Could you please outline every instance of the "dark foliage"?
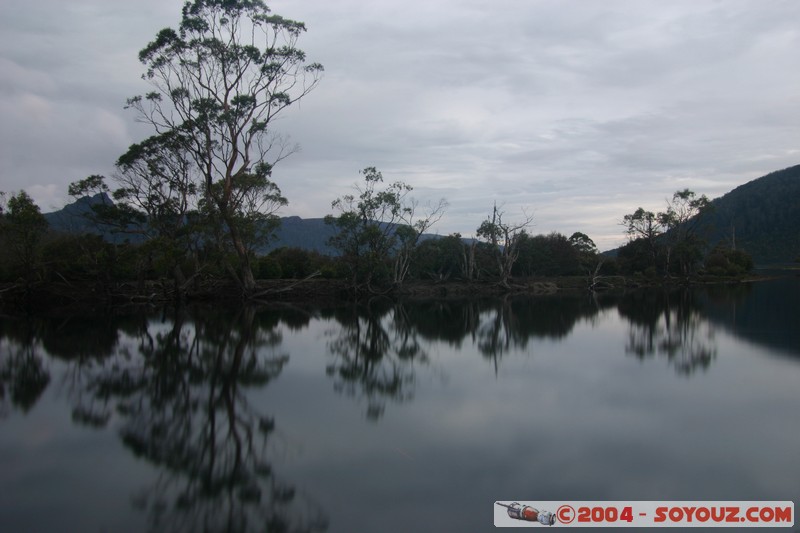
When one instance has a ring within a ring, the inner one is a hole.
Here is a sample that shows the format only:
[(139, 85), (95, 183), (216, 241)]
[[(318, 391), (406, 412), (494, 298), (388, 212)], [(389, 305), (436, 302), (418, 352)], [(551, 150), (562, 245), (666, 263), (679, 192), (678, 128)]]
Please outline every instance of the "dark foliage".
[(774, 172), (738, 187), (712, 202), (714, 208), (706, 223), (709, 234), (709, 242), (713, 245), (721, 243), (731, 248), (747, 250), (756, 264), (790, 263), (800, 255), (800, 165)]

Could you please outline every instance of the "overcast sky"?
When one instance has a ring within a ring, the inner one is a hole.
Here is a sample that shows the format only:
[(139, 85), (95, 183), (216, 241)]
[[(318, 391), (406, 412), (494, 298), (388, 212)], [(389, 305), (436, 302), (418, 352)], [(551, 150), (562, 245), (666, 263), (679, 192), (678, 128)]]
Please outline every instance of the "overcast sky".
[[(301, 151), (277, 165), (273, 177), (291, 204), (281, 214), (317, 217), (330, 213), (330, 201), (350, 191), (365, 166), (377, 166), (387, 181), (402, 180), (414, 187), (413, 195), (423, 203), (445, 197), (451, 206), (435, 231), (471, 235), (497, 201), (510, 221), (523, 218), (523, 210), (534, 217), (533, 233), (583, 231), (603, 250), (625, 242), (619, 220), (639, 206), (658, 211), (673, 192), (686, 187), (713, 198), (766, 173), (800, 163), (800, 2), (793, 0), (652, 1), (646, 0), (278, 0), (268, 3), (275, 13), (307, 23), (299, 47), (326, 68), (322, 82), (305, 100), (285, 113), (275, 127), (301, 146)], [(0, 191), (26, 190), (46, 213), (67, 204), (66, 185), (91, 174), (112, 175), (116, 158), (131, 144), (152, 133), (123, 108), (125, 98), (148, 91), (136, 54), (165, 26), (178, 26), (182, 0), (0, 0)]]

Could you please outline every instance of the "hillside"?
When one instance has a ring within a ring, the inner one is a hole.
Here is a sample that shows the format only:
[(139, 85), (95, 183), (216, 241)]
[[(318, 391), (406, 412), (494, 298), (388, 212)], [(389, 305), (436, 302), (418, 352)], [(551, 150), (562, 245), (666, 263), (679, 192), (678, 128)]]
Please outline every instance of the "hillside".
[(757, 264), (789, 263), (800, 257), (800, 164), (761, 177), (736, 188), (719, 198), (713, 200), (714, 209), (706, 223), (708, 239), (712, 245), (721, 242), (731, 244), (735, 241), (736, 248), (747, 250)]
[[(712, 201), (713, 211), (704, 215), (704, 221), (698, 227), (711, 248), (720, 243), (747, 251), (757, 265), (769, 265), (791, 263), (800, 258), (800, 164), (762, 176), (736, 188)], [(616, 257), (620, 248), (602, 252), (607, 256)]]

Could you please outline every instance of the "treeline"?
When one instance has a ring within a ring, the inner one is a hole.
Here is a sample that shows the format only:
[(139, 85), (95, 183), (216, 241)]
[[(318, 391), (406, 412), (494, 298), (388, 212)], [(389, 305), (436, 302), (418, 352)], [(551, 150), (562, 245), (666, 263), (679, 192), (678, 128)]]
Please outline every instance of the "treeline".
[[(448, 205), (444, 201), (421, 209), (408, 194), (412, 188), (400, 181), (384, 186), (382, 174), (371, 166), (363, 171), (364, 184), (356, 187), (356, 193), (333, 201), (340, 214), (325, 219), (336, 231), (330, 243), (340, 254), (330, 255), (298, 248), (280, 248), (262, 256), (251, 249), (247, 259), (255, 280), (320, 278), (345, 281), (357, 293), (374, 293), (398, 288), (408, 281), (484, 281), (512, 288), (517, 281), (537, 277), (574, 276), (584, 277), (586, 288), (601, 289), (610, 276), (634, 276), (651, 280), (677, 277), (741, 275), (752, 269), (753, 261), (743, 250), (718, 245), (709, 251), (703, 236), (703, 219), (712, 207), (706, 198), (687, 190), (677, 191), (664, 212), (654, 213), (641, 209), (623, 217), (624, 228), (630, 239), (614, 258), (600, 253), (591, 238), (585, 233), (534, 235), (528, 233), (531, 217), (508, 223), (506, 214), (496, 207), (476, 229), (477, 239), (464, 239), (460, 234), (422, 239), (426, 231), (433, 227)], [(128, 206), (99, 200), (86, 211), (85, 218), (98, 226), (115, 226), (122, 235), (148, 236), (143, 242), (111, 243), (100, 235), (63, 233), (51, 230), (34, 202), (23, 190), (0, 204), (0, 280), (6, 282), (94, 282), (105, 283), (157, 281), (167, 282), (178, 297), (208, 281), (232, 279), (239, 256), (216, 239), (212, 220), (189, 210), (174, 229), (162, 220), (153, 222), (147, 215)], [(276, 224), (272, 220), (250, 233), (268, 239)], [(87, 180), (96, 188), (104, 188), (103, 178), (94, 176), (78, 183), (85, 188)]]
[(617, 267), (620, 273), (641, 275), (648, 278), (680, 276), (687, 279), (700, 273), (715, 276), (736, 276), (749, 272), (754, 266), (751, 256), (744, 250), (736, 248), (735, 242), (720, 242), (708, 251), (708, 234), (713, 226), (709, 221), (715, 207), (705, 195), (698, 196), (694, 191), (684, 189), (676, 191), (664, 210), (656, 213), (639, 208), (633, 213), (624, 216), (622, 223), (630, 241), (618, 250)]
[[(300, 248), (280, 248), (263, 255), (251, 250), (247, 259), (256, 280), (299, 279), (310, 277), (344, 280), (357, 290), (384, 290), (412, 280), (509, 282), (522, 277), (586, 275), (602, 267), (602, 272), (613, 272), (613, 261), (602, 258), (589, 236), (577, 232), (569, 238), (561, 234), (529, 235), (521, 223), (515, 229), (503, 221), (503, 213), (496, 209), (478, 228), (481, 239), (464, 239), (458, 234), (435, 238), (422, 238), (446, 209), (446, 202), (420, 210), (414, 201), (390, 191), (412, 191), (408, 185), (395, 183), (383, 188), (381, 173), (371, 167), (363, 172), (368, 187), (356, 187), (361, 193), (346, 207), (337, 199), (340, 214), (326, 219), (336, 230), (330, 244), (340, 253), (331, 256)], [(32, 283), (90, 281), (95, 282), (166, 281), (186, 291), (206, 280), (229, 279), (239, 257), (214, 239), (213, 223), (190, 211), (177, 230), (169, 232), (157, 228), (146, 214), (112, 202), (99, 201), (89, 206), (84, 217), (104, 233), (74, 233), (51, 230), (39, 208), (23, 190), (0, 203), (0, 281)], [(274, 221), (258, 230), (264, 242), (275, 228)], [(103, 179), (95, 175), (79, 184), (85, 186), (88, 179), (97, 188), (105, 189)], [(125, 243), (124, 236), (136, 237)]]

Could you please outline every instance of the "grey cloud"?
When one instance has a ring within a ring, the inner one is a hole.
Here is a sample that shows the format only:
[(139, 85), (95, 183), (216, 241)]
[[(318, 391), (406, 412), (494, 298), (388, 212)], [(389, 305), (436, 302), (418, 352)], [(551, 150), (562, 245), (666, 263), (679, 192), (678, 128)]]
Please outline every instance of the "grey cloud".
[[(361, 168), (374, 164), (388, 177), (407, 180), (423, 200), (446, 196), (451, 205), (438, 230), (472, 233), (496, 200), (510, 211), (534, 210), (537, 229), (584, 230), (603, 248), (622, 242), (617, 220), (640, 204), (658, 205), (680, 185), (714, 196), (770, 171), (798, 163), (800, 60), (799, 4), (793, 1), (699, 0), (669, 2), (621, 0), (599, 2), (543, 0), (537, 2), (456, 0), (438, 2), (279, 0), (269, 3), (275, 13), (306, 22), (309, 31), (299, 41), (310, 59), (325, 64), (326, 74), (318, 88), (275, 125), (303, 149), (275, 169), (275, 179), (291, 202), (286, 214), (321, 216), (329, 212), (331, 200), (350, 190)], [(43, 206), (67, 199), (53, 194), (86, 173), (108, 173), (124, 147), (150, 133), (121, 108), (127, 97), (147, 91), (136, 55), (164, 27), (177, 25), (183, 0), (124, 2), (34, 0), (16, 5), (0, 4), (0, 97), (0, 190), (32, 187)]]

